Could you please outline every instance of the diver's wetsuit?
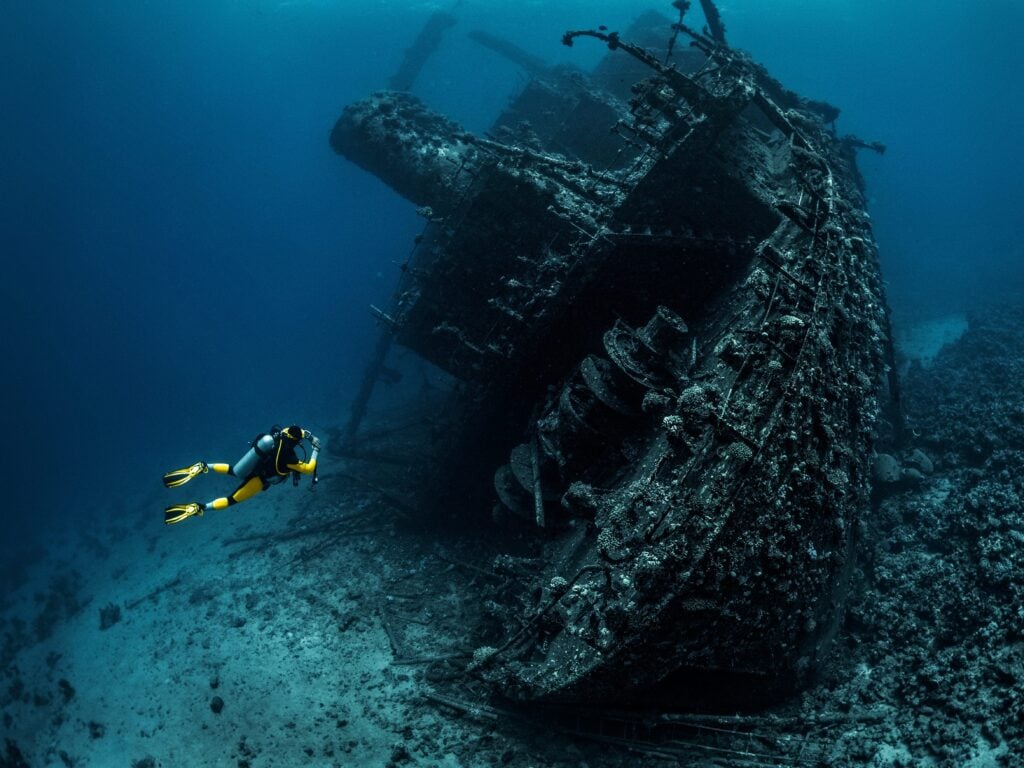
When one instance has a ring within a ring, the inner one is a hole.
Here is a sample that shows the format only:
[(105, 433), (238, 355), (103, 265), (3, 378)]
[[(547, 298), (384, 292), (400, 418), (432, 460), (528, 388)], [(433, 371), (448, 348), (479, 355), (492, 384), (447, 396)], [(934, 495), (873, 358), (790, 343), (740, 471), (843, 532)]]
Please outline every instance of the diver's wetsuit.
[[(255, 469), (246, 477), (238, 488), (229, 496), (217, 498), (203, 505), (205, 509), (224, 509), (230, 506), (247, 500), (274, 484), (281, 482), (293, 472), (312, 474), (316, 468), (317, 460), (315, 456), (308, 462), (299, 461), (295, 449), (298, 441), (292, 441), (280, 434), (275, 440), (274, 448), (268, 453), (262, 456)], [(224, 463), (210, 463), (208, 469), (221, 474), (235, 474), (232, 466)]]
[[(172, 471), (164, 475), (164, 485), (169, 488), (179, 487), (199, 475), (210, 471), (239, 477), (242, 481), (238, 488), (228, 496), (216, 498), (204, 504), (194, 502), (172, 505), (165, 510), (165, 523), (176, 523), (195, 515), (202, 515), (206, 509), (220, 510), (249, 499), (273, 484), (281, 482), (293, 473), (314, 474), (314, 483), (320, 442), (312, 433), (296, 425), (281, 429), (277, 427), (256, 439), (247, 453), (235, 464), (198, 462), (188, 467)], [(296, 454), (296, 446), (304, 439), (309, 440), (313, 448), (309, 461), (300, 461)]]

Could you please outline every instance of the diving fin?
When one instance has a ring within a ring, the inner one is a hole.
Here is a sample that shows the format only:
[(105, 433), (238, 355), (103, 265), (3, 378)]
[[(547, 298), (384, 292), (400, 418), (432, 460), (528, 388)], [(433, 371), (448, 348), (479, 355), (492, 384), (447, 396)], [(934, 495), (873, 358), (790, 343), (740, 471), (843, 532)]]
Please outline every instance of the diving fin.
[(208, 466), (203, 462), (198, 462), (188, 467), (169, 472), (164, 475), (163, 480), (165, 487), (170, 488), (178, 487), (185, 484), (199, 474), (208, 473)]
[(168, 507), (165, 511), (165, 524), (172, 524), (180, 522), (194, 515), (202, 516), (204, 511), (204, 505), (193, 502), (193, 503), (181, 504)]

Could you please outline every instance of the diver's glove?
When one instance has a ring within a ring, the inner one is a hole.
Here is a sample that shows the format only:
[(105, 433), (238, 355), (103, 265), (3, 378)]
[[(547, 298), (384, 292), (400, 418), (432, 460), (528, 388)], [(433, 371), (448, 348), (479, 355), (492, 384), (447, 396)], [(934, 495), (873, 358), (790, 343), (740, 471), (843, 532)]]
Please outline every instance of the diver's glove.
[(319, 451), (321, 447), (320, 439), (315, 436), (311, 435), (309, 439), (313, 449)]

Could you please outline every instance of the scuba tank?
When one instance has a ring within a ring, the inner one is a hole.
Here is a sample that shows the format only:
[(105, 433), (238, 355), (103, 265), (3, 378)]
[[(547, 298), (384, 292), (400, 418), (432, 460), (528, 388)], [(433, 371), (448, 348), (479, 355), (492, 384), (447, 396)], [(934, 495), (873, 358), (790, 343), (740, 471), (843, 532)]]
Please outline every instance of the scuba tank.
[(250, 448), (236, 464), (232, 467), (231, 474), (240, 478), (246, 478), (255, 470), (262, 459), (271, 454), (276, 443), (275, 436), (269, 433), (262, 435), (253, 441)]

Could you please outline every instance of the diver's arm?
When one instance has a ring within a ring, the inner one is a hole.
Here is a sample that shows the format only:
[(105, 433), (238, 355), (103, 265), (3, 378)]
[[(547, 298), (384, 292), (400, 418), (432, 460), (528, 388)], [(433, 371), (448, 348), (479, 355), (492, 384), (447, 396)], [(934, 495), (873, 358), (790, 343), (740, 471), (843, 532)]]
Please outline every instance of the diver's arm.
[(317, 460), (320, 449), (320, 440), (306, 430), (303, 430), (303, 437), (309, 439), (313, 447), (312, 453), (308, 462), (301, 462), (285, 465), (290, 469), (305, 474), (311, 474), (316, 470), (317, 464)]
[(286, 465), (288, 469), (304, 474), (312, 474), (316, 470), (318, 452), (314, 450), (310, 459), (308, 462), (299, 462)]

